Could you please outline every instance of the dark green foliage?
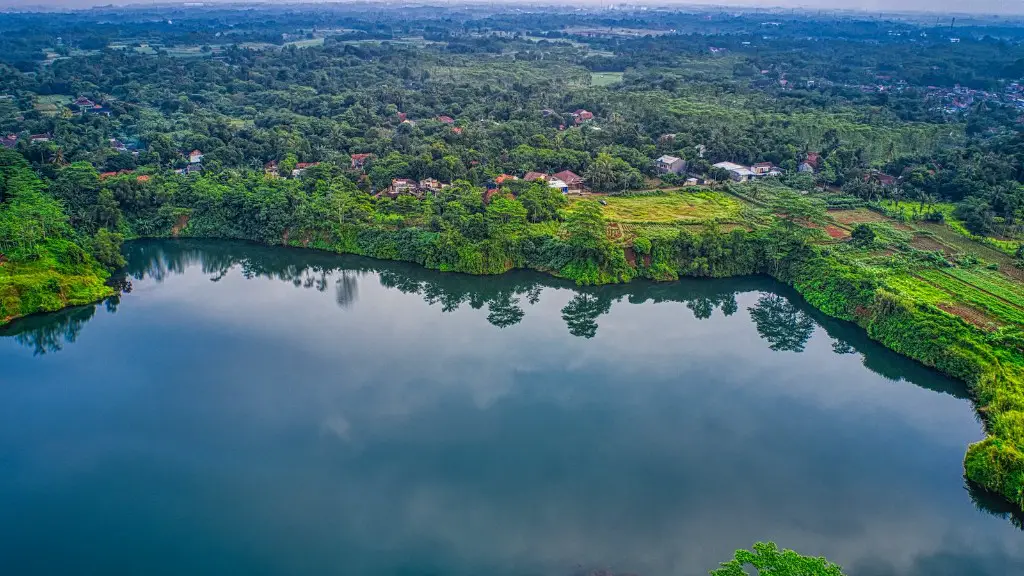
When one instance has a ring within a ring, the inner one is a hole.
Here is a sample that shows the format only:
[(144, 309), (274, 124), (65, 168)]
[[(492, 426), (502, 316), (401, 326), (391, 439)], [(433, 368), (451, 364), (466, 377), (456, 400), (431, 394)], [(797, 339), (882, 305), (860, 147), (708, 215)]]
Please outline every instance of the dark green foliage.
[(875, 241), (875, 233), (873, 229), (866, 224), (858, 224), (853, 229), (851, 235), (851, 242), (859, 246), (869, 246)]
[(126, 261), (121, 252), (124, 236), (121, 234), (109, 231), (105, 228), (101, 228), (92, 239), (92, 256), (101, 264), (107, 268), (113, 270), (119, 269), (125, 265)]

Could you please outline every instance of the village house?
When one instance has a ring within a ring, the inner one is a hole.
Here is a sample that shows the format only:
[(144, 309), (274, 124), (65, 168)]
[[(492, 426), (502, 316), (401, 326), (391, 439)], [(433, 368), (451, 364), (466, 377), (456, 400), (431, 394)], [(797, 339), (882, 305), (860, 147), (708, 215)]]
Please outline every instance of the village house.
[(772, 163), (768, 162), (759, 162), (751, 166), (750, 169), (753, 174), (757, 176), (763, 176), (769, 174), (773, 169)]
[(568, 194), (569, 190), (568, 184), (562, 180), (554, 177), (552, 177), (547, 181), (549, 187), (559, 190), (562, 194)]
[(296, 168), (292, 170), (292, 177), (299, 177), (303, 175), (308, 169), (319, 165), (319, 162), (314, 162), (310, 163), (297, 163)]
[(883, 187), (892, 187), (897, 185), (898, 178), (881, 172), (877, 170), (873, 170), (864, 176), (864, 181), (869, 181), (874, 182)]
[(372, 154), (368, 153), (355, 153), (350, 156), (351, 167), (354, 169), (359, 169), (363, 168), (366, 162), (371, 158)]
[(274, 178), (279, 177), (279, 164), (275, 159), (264, 164), (264, 171), (266, 176)]
[(5, 148), (11, 149), (15, 147), (18, 141), (18, 136), (14, 134), (8, 134), (0, 139), (0, 144)]
[(419, 181), (419, 188), (426, 191), (437, 192), (442, 190), (447, 187), (447, 184), (442, 183), (438, 180), (433, 178), (427, 178)]
[(578, 192), (584, 190), (584, 179), (580, 176), (569, 170), (564, 170), (553, 175), (552, 178), (561, 181), (566, 185), (567, 191), (573, 191)]
[(674, 156), (664, 155), (655, 160), (656, 168), (660, 174), (678, 174), (685, 170), (686, 162), (682, 159)]
[(189, 175), (201, 173), (203, 169), (201, 165), (197, 163), (195, 164), (188, 164), (185, 168), (174, 170), (175, 174), (182, 175)]
[(381, 194), (388, 197), (393, 198), (403, 194), (418, 195), (418, 184), (416, 180), (404, 178), (397, 178), (392, 180), (391, 185)]
[(437, 116), (437, 120), (445, 124), (446, 124), (450, 125), (455, 123), (454, 119), (449, 116), (445, 115)]
[(190, 164), (196, 164), (201, 163), (204, 157), (203, 153), (200, 150), (196, 149), (189, 153), (188, 158)]
[(127, 146), (122, 142), (115, 138), (109, 139), (109, 144), (111, 148), (119, 152), (128, 152)]
[(545, 181), (548, 179), (548, 175), (545, 173), (533, 171), (529, 171), (524, 175), (523, 180), (530, 182), (540, 180)]
[(749, 180), (754, 176), (754, 172), (744, 166), (730, 162), (721, 162), (713, 165), (713, 167), (722, 169), (728, 172), (731, 179), (738, 182), (744, 182)]
[(592, 120), (594, 118), (594, 114), (584, 109), (578, 109), (570, 114), (575, 120), (575, 124), (580, 124), (586, 121)]
[(83, 111), (87, 109), (93, 109), (97, 104), (84, 96), (80, 96), (73, 102), (72, 106), (77, 107), (79, 110)]
[(29, 140), (30, 138), (30, 143), (34, 144), (39, 143), (45, 143), (50, 141), (51, 137), (50, 133), (44, 133), (40, 134), (36, 134), (30, 135)]
[(496, 177), (495, 177), (494, 181), (495, 185), (499, 186), (508, 181), (519, 180), (516, 176), (506, 174), (502, 174)]
[(798, 166), (798, 172), (805, 173), (814, 173), (817, 169), (819, 158), (818, 153), (807, 153), (805, 160)]
[(84, 113), (99, 115), (107, 116), (107, 117), (111, 116), (112, 112), (109, 108), (102, 106), (97, 104), (90, 108), (84, 109)]

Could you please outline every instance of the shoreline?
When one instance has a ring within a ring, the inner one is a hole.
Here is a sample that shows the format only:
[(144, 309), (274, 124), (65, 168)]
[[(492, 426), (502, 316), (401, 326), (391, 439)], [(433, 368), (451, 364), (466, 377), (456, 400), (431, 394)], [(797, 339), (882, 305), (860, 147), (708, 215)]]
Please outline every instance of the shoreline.
[[(1012, 425), (1008, 429), (1001, 418), (1005, 416), (1013, 424), (1022, 414), (1009, 394), (1022, 386), (1001, 365), (993, 350), (986, 350), (961, 337), (973, 328), (938, 310), (923, 310), (920, 304), (906, 301), (879, 288), (858, 285), (858, 278), (846, 274), (840, 261), (817, 250), (810, 250), (784, 266), (711, 275), (678, 273), (670, 277), (652, 272), (648, 258), (636, 258), (635, 275), (624, 279), (604, 277), (593, 285), (626, 284), (638, 278), (660, 283), (675, 281), (681, 278), (766, 276), (791, 288), (812, 308), (827, 317), (856, 324), (871, 340), (898, 354), (965, 384), (975, 411), (981, 419), (986, 438), (968, 447), (964, 460), (965, 478), (976, 486), (1001, 497), (1017, 509), (1024, 510), (1024, 458), (1014, 444)], [(342, 255), (350, 254), (382, 261), (404, 262), (439, 272), (454, 272), (471, 276), (495, 276), (515, 270), (528, 270), (568, 282), (572, 281), (552, 271), (529, 266), (510, 266), (500, 273), (474, 273), (444, 270), (419, 262), (348, 251), (319, 242), (312, 246), (300, 242), (273, 244), (246, 239), (175, 236), (171, 238), (137, 238), (133, 240), (166, 239), (195, 239), (251, 242), (260, 246), (283, 247)], [(63, 308), (44, 310), (0, 322), (0, 327), (9, 326), (13, 321), (80, 305), (95, 304), (120, 293), (108, 284), (110, 293), (87, 302), (65, 300)], [(752, 235), (746, 234), (747, 241), (756, 242)]]

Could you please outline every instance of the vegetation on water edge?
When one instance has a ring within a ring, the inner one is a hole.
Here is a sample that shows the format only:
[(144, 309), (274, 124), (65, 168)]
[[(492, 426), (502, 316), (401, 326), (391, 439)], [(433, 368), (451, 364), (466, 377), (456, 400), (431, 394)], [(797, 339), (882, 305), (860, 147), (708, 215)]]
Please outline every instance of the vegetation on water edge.
[[(661, 192), (653, 195), (567, 202), (563, 194), (543, 184), (516, 181), (490, 193), (461, 181), (426, 197), (374, 197), (357, 188), (340, 168), (319, 165), (308, 178), (292, 179), (271, 178), (260, 172), (232, 172), (189, 178), (155, 174), (143, 181), (129, 174), (101, 180), (90, 165), (75, 163), (57, 172), (48, 189), (71, 214), (75, 231), (60, 223), (62, 234), (14, 251), (5, 275), (16, 271), (20, 282), (52, 295), (49, 299), (25, 296), (35, 292), (22, 288), (3, 305), (18, 302), (17, 315), (109, 295), (97, 258), (116, 266), (111, 250), (121, 238), (173, 236), (242, 239), (268, 244), (284, 244), (414, 263), (437, 270), (493, 275), (515, 268), (532, 268), (586, 284), (625, 282), (635, 278), (670, 280), (683, 276), (708, 277), (767, 274), (795, 287), (813, 306), (832, 316), (857, 323), (872, 337), (892, 349), (970, 384), (991, 437), (969, 451), (965, 466), (968, 477), (1024, 509), (1024, 337), (1020, 331), (1021, 299), (1015, 283), (969, 258), (955, 262), (912, 248), (907, 239), (913, 237), (880, 221), (857, 225), (853, 241), (836, 243), (832, 233), (844, 218), (865, 219), (869, 213), (826, 213), (823, 201), (779, 186), (752, 191), (762, 205), (751, 205), (719, 191)], [(661, 214), (671, 207), (677, 218), (654, 228), (607, 220), (629, 215), (642, 221), (645, 209)], [(38, 196), (49, 198), (23, 165), (12, 169)], [(740, 225), (726, 231), (719, 217), (722, 209)], [(43, 269), (62, 278), (65, 284), (44, 284)], [(21, 205), (21, 191), (5, 202), (7, 212)], [(906, 248), (897, 255), (877, 256), (878, 251)], [(962, 310), (971, 310), (985, 319), (972, 321)], [(25, 251), (41, 255), (33, 261), (19, 255)], [(58, 210), (55, 221), (66, 222)]]
[[(586, 284), (691, 276), (770, 275), (796, 287), (814, 307), (857, 324), (890, 348), (970, 383), (990, 438), (972, 447), (964, 464), (968, 477), (1024, 508), (1022, 345), (1024, 257), (1024, 129), (1017, 106), (1024, 91), (1024, 28), (983, 23), (961, 32), (908, 21), (829, 20), (807, 15), (774, 15), (769, 37), (761, 15), (695, 15), (669, 11), (622, 11), (622, 26), (606, 27), (606, 13), (574, 10), (571, 27), (559, 11), (474, 15), (445, 9), (367, 11), (329, 7), (338, 29), (323, 30), (321, 12), (271, 8), (252, 12), (193, 7), (185, 18), (171, 8), (109, 9), (73, 14), (0, 15), (0, 138), (20, 156), (3, 157), (5, 197), (0, 199), (0, 320), (107, 296), (106, 270), (120, 265), (120, 239), (170, 236), (235, 238), (413, 262), (437, 270), (484, 274), (529, 267)], [(580, 175), (593, 191), (621, 193), (568, 201), (544, 185), (508, 179), (532, 173)], [(754, 183), (693, 186), (689, 178), (726, 180), (722, 161), (783, 172)], [(686, 162), (678, 173), (663, 174), (653, 159), (666, 156)], [(434, 183), (415, 195), (396, 191), (406, 179)], [(176, 26), (153, 26), (153, 14), (165, 14)]]
[(44, 191), (42, 183), (19, 155), (0, 151), (0, 325), (16, 318), (39, 312), (52, 312), (68, 306), (91, 303), (114, 294), (114, 290), (105, 283), (110, 274), (89, 251), (101, 255), (116, 265), (124, 262), (119, 253), (120, 241), (106, 230), (84, 243), (71, 228), (60, 204)]
[(758, 542), (749, 550), (737, 550), (734, 559), (722, 564), (720, 568), (710, 571), (710, 576), (748, 576), (747, 566), (753, 567), (759, 576), (843, 576), (841, 568), (821, 557), (807, 557), (787, 549), (780, 550), (774, 542)]

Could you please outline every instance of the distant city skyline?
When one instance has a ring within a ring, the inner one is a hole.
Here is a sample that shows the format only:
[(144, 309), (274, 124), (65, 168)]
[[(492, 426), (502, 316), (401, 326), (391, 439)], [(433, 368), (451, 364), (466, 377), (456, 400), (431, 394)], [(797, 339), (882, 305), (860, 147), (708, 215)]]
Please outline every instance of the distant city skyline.
[[(625, 4), (659, 6), (696, 7), (710, 7), (719, 6), (732, 9), (794, 9), (808, 11), (846, 11), (853, 10), (871, 13), (902, 13), (909, 12), (990, 15), (1024, 16), (1024, 0), (1011, 1), (1003, 0), (977, 0), (967, 3), (957, 0), (723, 0), (719, 1), (697, 0), (693, 1), (637, 0), (626, 2), (613, 2), (605, 0), (568, 0), (547, 2), (506, 0), (494, 4), (519, 4), (536, 6), (581, 5), (594, 7)], [(200, 4), (208, 5), (227, 4), (271, 4), (270, 0), (239, 1), (235, 0), (185, 0), (176, 2), (164, 0), (0, 0), (0, 9), (28, 10), (37, 9), (84, 9), (107, 5), (128, 6)], [(273, 5), (288, 4), (338, 4), (355, 3), (330, 0), (273, 1)], [(470, 0), (463, 2), (456, 0), (420, 0), (418, 4), (452, 5), (461, 3), (482, 4), (487, 2)]]

